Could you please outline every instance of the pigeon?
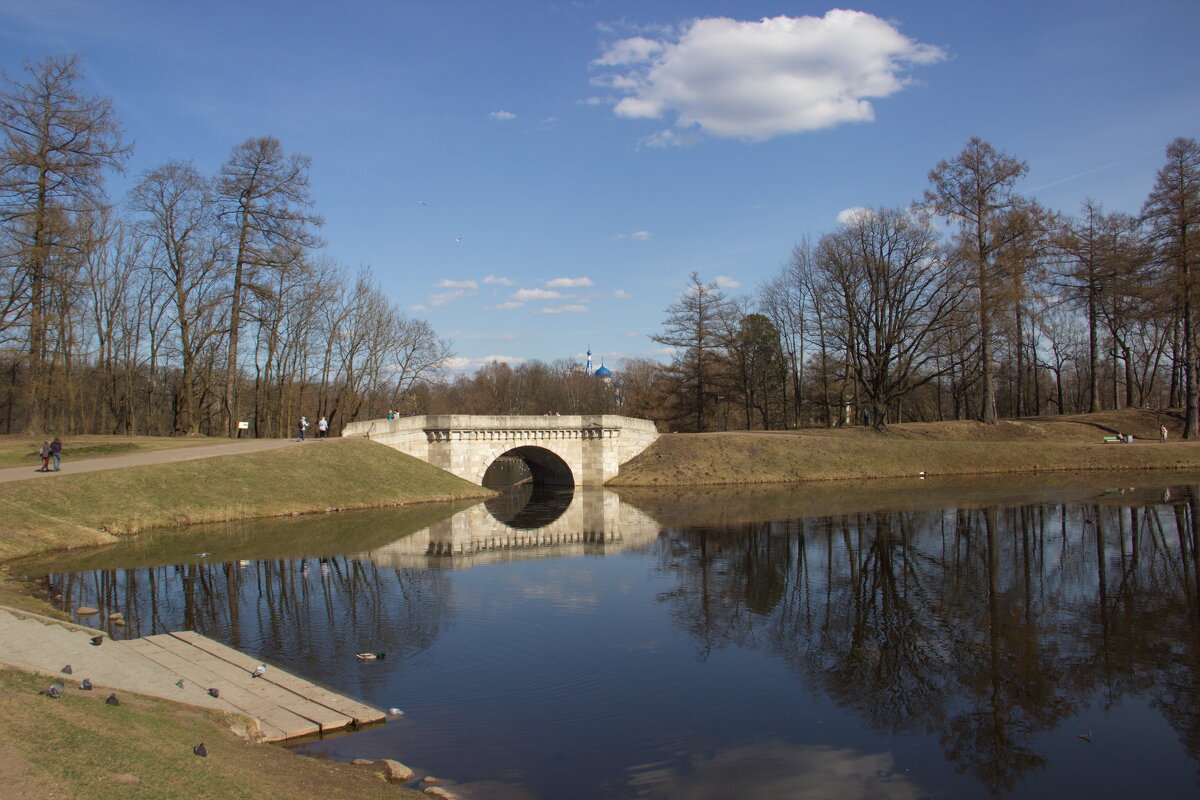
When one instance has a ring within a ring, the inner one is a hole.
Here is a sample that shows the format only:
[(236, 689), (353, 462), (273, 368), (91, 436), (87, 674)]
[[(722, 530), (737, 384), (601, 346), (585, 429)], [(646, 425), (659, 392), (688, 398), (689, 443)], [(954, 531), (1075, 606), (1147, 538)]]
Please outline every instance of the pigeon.
[(61, 695), (65, 687), (65, 683), (61, 680), (58, 681), (40, 692), (40, 694), (43, 694), (53, 699), (58, 699)]
[(114, 693), (106, 697), (105, 703), (109, 705), (116, 706), (120, 705), (120, 702)]
[(85, 691), (89, 691), (93, 689), (90, 679), (85, 678), (80, 685), (80, 689)]
[(68, 664), (62, 668), (61, 672), (65, 674), (72, 674), (73, 671), (71, 665)]
[(195, 555), (199, 558), (206, 558), (209, 554), (209, 552), (204, 552), (198, 553)]
[(262, 677), (265, 672), (265, 664), (259, 664), (251, 673), (251, 678), (257, 678)]
[(203, 757), (208, 757), (208, 752), (204, 744), (201, 743), (193, 748), (193, 753), (198, 756)]
[(180, 688), (184, 688), (184, 683), (183, 679), (181, 679), (177, 681), (175, 685)]
[(388, 714), (391, 716), (403, 716), (404, 712), (398, 708), (393, 707), (388, 710)]
[(104, 637), (99, 635), (91, 638), (90, 642), (94, 646), (100, 646), (103, 642)]
[(209, 695), (215, 698), (219, 698), (219, 693), (220, 695), (219, 689), (215, 688), (209, 688), (207, 691)]
[(364, 652), (362, 653), (357, 653), (356, 656), (359, 660), (367, 661), (372, 660), (382, 659), (386, 657), (386, 652)]

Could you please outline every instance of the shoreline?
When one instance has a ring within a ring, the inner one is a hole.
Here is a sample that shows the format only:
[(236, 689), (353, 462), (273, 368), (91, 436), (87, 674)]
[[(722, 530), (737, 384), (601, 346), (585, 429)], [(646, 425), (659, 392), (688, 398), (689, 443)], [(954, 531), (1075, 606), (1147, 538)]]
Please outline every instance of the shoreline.
[[(1135, 440), (1135, 447), (1098, 444), (1098, 425), (1090, 425), (1077, 437), (1071, 431), (1072, 420), (1054, 420), (1041, 427), (1016, 424), (987, 429), (962, 424), (897, 426), (885, 433), (861, 429), (822, 431), (666, 435), (627, 465), (609, 487), (634, 497), (646, 491), (652, 505), (660, 504), (665, 490), (686, 486), (712, 496), (710, 505), (733, 517), (758, 513), (766, 499), (759, 493), (814, 497), (805, 508), (833, 508), (859, 486), (876, 488), (880, 499), (912, 497), (915, 483), (966, 501), (966, 485), (985, 478), (982, 493), (1003, 491), (1003, 484), (1037, 485), (1039, 474), (1134, 472), (1147, 476), (1200, 472), (1200, 443)], [(15, 558), (109, 543), (124, 536), (200, 523), (403, 506), (411, 509), (413, 520), (445, 517), (438, 501), (477, 502), (493, 493), (381, 445), (360, 440), (330, 440), (338, 445), (284, 447), (259, 453), (158, 463), (0, 484), (0, 500), (15, 510), (0, 526), (0, 602), (57, 618), (71, 619), (37, 591), (37, 585), (17, 582), (8, 568)], [(255, 786), (285, 779), (298, 758), (311, 773), (309, 788), (344, 786), (358, 767), (283, 753), (269, 753), (270, 767), (251, 754), (241, 779)], [(359, 797), (419, 796), (421, 790), (380, 783), (364, 787)], [(30, 682), (5, 668), (4, 683), (21, 689), (15, 709), (41, 707), (22, 699)], [(1128, 413), (1117, 423), (1138, 434), (1131, 421), (1157, 425), (1157, 412)], [(17, 776), (36, 775), (40, 763), (33, 756), (17, 761)], [(969, 438), (1009, 431), (1029, 438), (1001, 440)], [(168, 707), (155, 712), (179, 719), (194, 712)], [(661, 512), (669, 517), (687, 511), (667, 503)], [(87, 723), (105, 724), (105, 705)], [(60, 725), (74, 728), (80, 721), (68, 716)], [(1044, 427), (1060, 428), (1062, 436), (1045, 435)], [(69, 710), (66, 699), (51, 710)]]

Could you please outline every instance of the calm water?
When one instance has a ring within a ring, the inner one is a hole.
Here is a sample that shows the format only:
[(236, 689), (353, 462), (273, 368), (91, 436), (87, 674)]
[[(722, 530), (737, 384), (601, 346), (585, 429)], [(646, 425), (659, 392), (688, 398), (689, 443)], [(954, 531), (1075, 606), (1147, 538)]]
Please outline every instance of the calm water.
[[(1200, 477), (1075, 479), (1060, 476), (998, 486), (913, 481), (874, 486), (869, 493), (849, 487), (658, 493), (591, 491), (546, 498), (523, 495), (477, 505), (321, 516), (147, 537), (60, 563), (25, 564), (71, 607), (82, 603), (124, 613), (130, 624), (111, 633), (123, 638), (188, 627), (381, 708), (400, 707), (406, 716), (366, 731), (295, 745), (300, 752), (337, 759), (394, 757), (424, 774), (456, 779), (493, 798), (1020, 798), (1195, 797), (1200, 753)], [(355, 651), (386, 651), (385, 661), (358, 662)]]

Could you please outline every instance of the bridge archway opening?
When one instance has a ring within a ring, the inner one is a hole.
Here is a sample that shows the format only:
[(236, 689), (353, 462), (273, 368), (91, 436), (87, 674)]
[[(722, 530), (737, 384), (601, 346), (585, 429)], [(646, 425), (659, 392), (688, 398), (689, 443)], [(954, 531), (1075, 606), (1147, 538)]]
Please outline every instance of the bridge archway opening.
[[(557, 454), (547, 449), (534, 446), (523, 446), (502, 453), (486, 470), (481, 481), (484, 486), (494, 488), (515, 483), (530, 483), (539, 487), (571, 488), (575, 486), (574, 476), (568, 464)], [(514, 459), (524, 463), (524, 469), (514, 464)], [(520, 476), (518, 480), (511, 480), (512, 476)]]

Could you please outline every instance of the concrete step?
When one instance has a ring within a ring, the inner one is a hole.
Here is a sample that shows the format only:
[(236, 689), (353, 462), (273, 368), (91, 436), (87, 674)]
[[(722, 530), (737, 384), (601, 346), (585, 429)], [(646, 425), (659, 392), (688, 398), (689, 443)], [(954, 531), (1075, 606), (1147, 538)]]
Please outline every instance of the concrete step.
[[(302, 697), (326, 708), (340, 716), (347, 717), (359, 726), (382, 721), (386, 718), (380, 710), (355, 701), (343, 695), (281, 670), (269, 668), (264, 679), (295, 696)], [(246, 672), (252, 672), (259, 662), (237, 650), (191, 631), (180, 631), (170, 635), (194, 645)]]
[[(98, 691), (125, 690), (255, 718), (266, 741), (280, 741), (386, 719), (384, 713), (272, 667), (263, 679), (249, 676), (258, 661), (191, 631), (118, 641), (106, 637), (98, 647), (90, 641), (101, 632), (0, 606), (0, 663), (64, 678), (71, 690), (87, 677)], [(67, 677), (60, 670), (69, 663), (73, 673)], [(217, 688), (220, 696), (213, 698), (207, 690)]]

